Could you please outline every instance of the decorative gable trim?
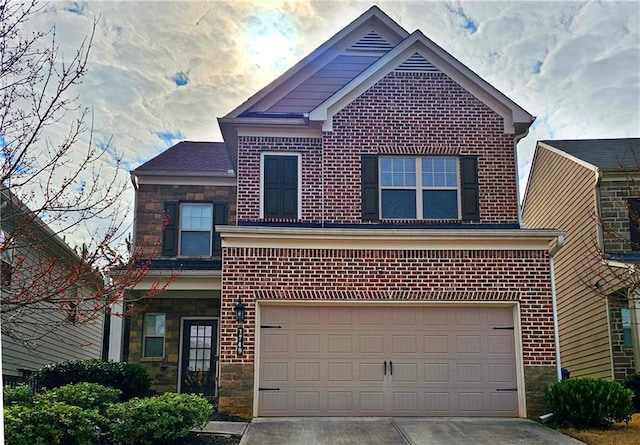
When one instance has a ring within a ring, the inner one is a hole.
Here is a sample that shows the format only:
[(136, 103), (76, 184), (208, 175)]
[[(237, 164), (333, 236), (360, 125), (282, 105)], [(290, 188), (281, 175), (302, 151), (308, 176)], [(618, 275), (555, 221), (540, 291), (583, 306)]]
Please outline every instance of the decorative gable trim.
[(391, 50), (394, 46), (379, 34), (376, 31), (372, 30), (365, 35), (353, 44), (348, 50), (363, 51), (383, 51), (385, 52)]
[(509, 134), (524, 135), (535, 118), (529, 113), (429, 39), (419, 31), (416, 31), (357, 77), (314, 110), (309, 115), (309, 120), (322, 122), (323, 131), (333, 131), (333, 116), (384, 77), (417, 53), (475, 97), (501, 116), (504, 121), (504, 133)]
[(420, 54), (416, 52), (403, 63), (396, 67), (394, 71), (401, 72), (433, 73), (440, 72), (437, 68)]

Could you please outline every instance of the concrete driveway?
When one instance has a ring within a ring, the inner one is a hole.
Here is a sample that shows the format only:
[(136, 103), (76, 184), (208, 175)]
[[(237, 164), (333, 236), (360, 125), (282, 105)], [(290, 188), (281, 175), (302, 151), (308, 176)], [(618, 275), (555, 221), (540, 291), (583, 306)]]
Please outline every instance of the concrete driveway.
[(249, 425), (239, 445), (405, 445), (468, 444), (479, 445), (520, 444), (525, 445), (576, 445), (582, 443), (535, 422), (522, 419), (470, 418), (301, 418), (255, 418)]

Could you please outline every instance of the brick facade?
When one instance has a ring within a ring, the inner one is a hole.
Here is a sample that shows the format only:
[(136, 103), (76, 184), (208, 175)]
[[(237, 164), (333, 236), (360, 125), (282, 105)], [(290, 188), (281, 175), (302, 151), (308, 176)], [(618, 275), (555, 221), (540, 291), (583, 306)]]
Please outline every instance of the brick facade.
[(260, 221), (260, 153), (283, 151), (300, 153), (302, 158), (302, 222), (361, 223), (361, 197), (360, 158), (362, 154), (455, 155), (478, 155), (481, 223), (517, 223), (516, 170), (512, 135), (504, 134), (502, 118), (442, 73), (391, 73), (334, 116), (332, 132), (325, 133), (323, 138), (263, 137), (238, 137), (238, 221)]
[[(224, 251), (223, 281), (221, 362), (224, 370), (228, 365), (253, 365), (255, 352), (255, 300), (333, 300), (338, 304), (343, 301), (395, 301), (400, 302), (433, 301), (483, 302), (492, 301), (516, 301), (520, 302), (523, 358), (525, 368), (555, 368), (555, 352), (548, 252), (493, 250), (495, 251), (367, 250), (228, 248)], [(247, 306), (247, 319), (243, 325), (245, 334), (245, 355), (240, 357), (236, 355), (235, 332), (238, 325), (232, 317), (232, 307), (239, 296)], [(252, 395), (253, 388), (247, 387), (247, 392), (221, 393), (221, 404), (231, 407), (240, 405), (239, 401)], [(230, 377), (221, 372), (221, 386), (226, 386)]]

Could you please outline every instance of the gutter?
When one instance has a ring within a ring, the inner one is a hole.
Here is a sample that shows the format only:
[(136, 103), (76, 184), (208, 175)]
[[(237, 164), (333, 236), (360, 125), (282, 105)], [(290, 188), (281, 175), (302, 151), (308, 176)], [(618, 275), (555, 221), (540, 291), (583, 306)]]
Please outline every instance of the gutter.
[(554, 256), (560, 249), (563, 245), (564, 241), (564, 234), (558, 235), (556, 244), (550, 251), (550, 274), (551, 282), (552, 302), (553, 314), (554, 336), (556, 355), (556, 365), (557, 379), (558, 381), (562, 380), (562, 371), (560, 351), (558, 315), (557, 304), (557, 299), (555, 281), (555, 277)]

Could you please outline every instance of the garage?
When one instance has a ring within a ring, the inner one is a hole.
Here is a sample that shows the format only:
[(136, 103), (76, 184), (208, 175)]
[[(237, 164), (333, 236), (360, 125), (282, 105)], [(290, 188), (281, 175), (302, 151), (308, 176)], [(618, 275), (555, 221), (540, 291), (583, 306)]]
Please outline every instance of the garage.
[(518, 417), (518, 407), (513, 306), (411, 305), (344, 305), (290, 306), (260, 305), (258, 388), (258, 416), (471, 416)]

